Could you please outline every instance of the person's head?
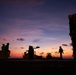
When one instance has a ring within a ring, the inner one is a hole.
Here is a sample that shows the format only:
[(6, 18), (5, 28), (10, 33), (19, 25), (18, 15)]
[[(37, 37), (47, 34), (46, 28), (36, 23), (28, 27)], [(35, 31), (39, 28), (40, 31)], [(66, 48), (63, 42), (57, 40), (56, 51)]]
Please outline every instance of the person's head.
[(61, 46), (58, 47), (61, 48)]
[(9, 43), (6, 44), (9, 45)]
[(5, 44), (3, 44), (1, 45), (5, 46)]

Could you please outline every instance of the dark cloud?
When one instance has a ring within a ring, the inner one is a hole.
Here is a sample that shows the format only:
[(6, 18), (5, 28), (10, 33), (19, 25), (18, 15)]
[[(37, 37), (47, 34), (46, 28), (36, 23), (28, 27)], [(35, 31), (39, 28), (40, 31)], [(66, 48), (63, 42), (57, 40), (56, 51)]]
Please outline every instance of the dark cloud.
[(34, 39), (33, 42), (35, 43), (40, 41), (40, 39)]
[(24, 47), (21, 47), (21, 49), (24, 49)]
[(69, 46), (66, 44), (62, 44), (62, 46)]
[(3, 38), (3, 41), (7, 41), (7, 39), (5, 38)]
[(36, 48), (33, 49), (35, 49), (40, 48), (38, 45)]
[(23, 38), (17, 38), (18, 41), (25, 41), (25, 39)]
[(40, 48), (38, 45), (36, 48)]

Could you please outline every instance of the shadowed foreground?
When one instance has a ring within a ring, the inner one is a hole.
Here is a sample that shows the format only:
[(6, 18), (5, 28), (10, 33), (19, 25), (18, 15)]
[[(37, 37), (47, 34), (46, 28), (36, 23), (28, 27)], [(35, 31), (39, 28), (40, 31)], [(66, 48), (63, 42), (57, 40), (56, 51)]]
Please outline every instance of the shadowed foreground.
[(0, 71), (1, 75), (6, 75), (4, 74), (9, 75), (19, 75), (17, 74), (22, 75), (45, 75), (43, 74), (48, 75), (50, 75), (53, 74), (51, 75), (55, 74), (60, 75), (64, 75), (68, 74), (69, 75), (69, 74), (74, 75), (76, 74), (75, 71), (76, 73), (76, 61), (72, 60), (23, 60), (19, 59), (21, 60), (0, 60)]

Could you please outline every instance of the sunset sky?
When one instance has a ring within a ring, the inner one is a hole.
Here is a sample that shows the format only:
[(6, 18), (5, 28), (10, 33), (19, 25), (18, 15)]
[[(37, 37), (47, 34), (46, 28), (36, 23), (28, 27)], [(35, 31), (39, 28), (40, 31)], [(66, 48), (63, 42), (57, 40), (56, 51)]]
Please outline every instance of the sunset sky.
[(3, 43), (5, 44), (9, 42), (10, 44), (10, 48), (9, 48), (11, 52), (10, 56), (15, 58), (15, 57), (19, 58), (23, 56), (23, 53), (27, 50), (28, 50), (29, 45), (32, 45), (33, 47), (40, 46), (40, 48), (36, 49), (35, 50), (37, 55), (38, 55), (43, 52), (44, 52), (44, 55), (49, 52), (51, 52), (52, 56), (58, 57), (59, 56), (58, 49), (59, 51), (59, 46), (63, 46), (61, 47), (65, 50), (64, 51), (63, 57), (68, 58), (66, 57), (72, 58), (72, 46), (70, 45), (71, 43), (71, 39), (69, 35), (69, 22), (68, 15), (76, 13), (76, 0), (0, 0), (0, 49)]

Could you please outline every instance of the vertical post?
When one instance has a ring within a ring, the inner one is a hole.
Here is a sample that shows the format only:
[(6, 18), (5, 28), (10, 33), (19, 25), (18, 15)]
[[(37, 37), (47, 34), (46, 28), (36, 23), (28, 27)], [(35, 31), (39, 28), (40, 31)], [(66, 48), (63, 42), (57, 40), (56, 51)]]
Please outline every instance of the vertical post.
[(34, 59), (34, 50), (33, 46), (29, 46), (28, 55), (29, 55), (29, 59)]

